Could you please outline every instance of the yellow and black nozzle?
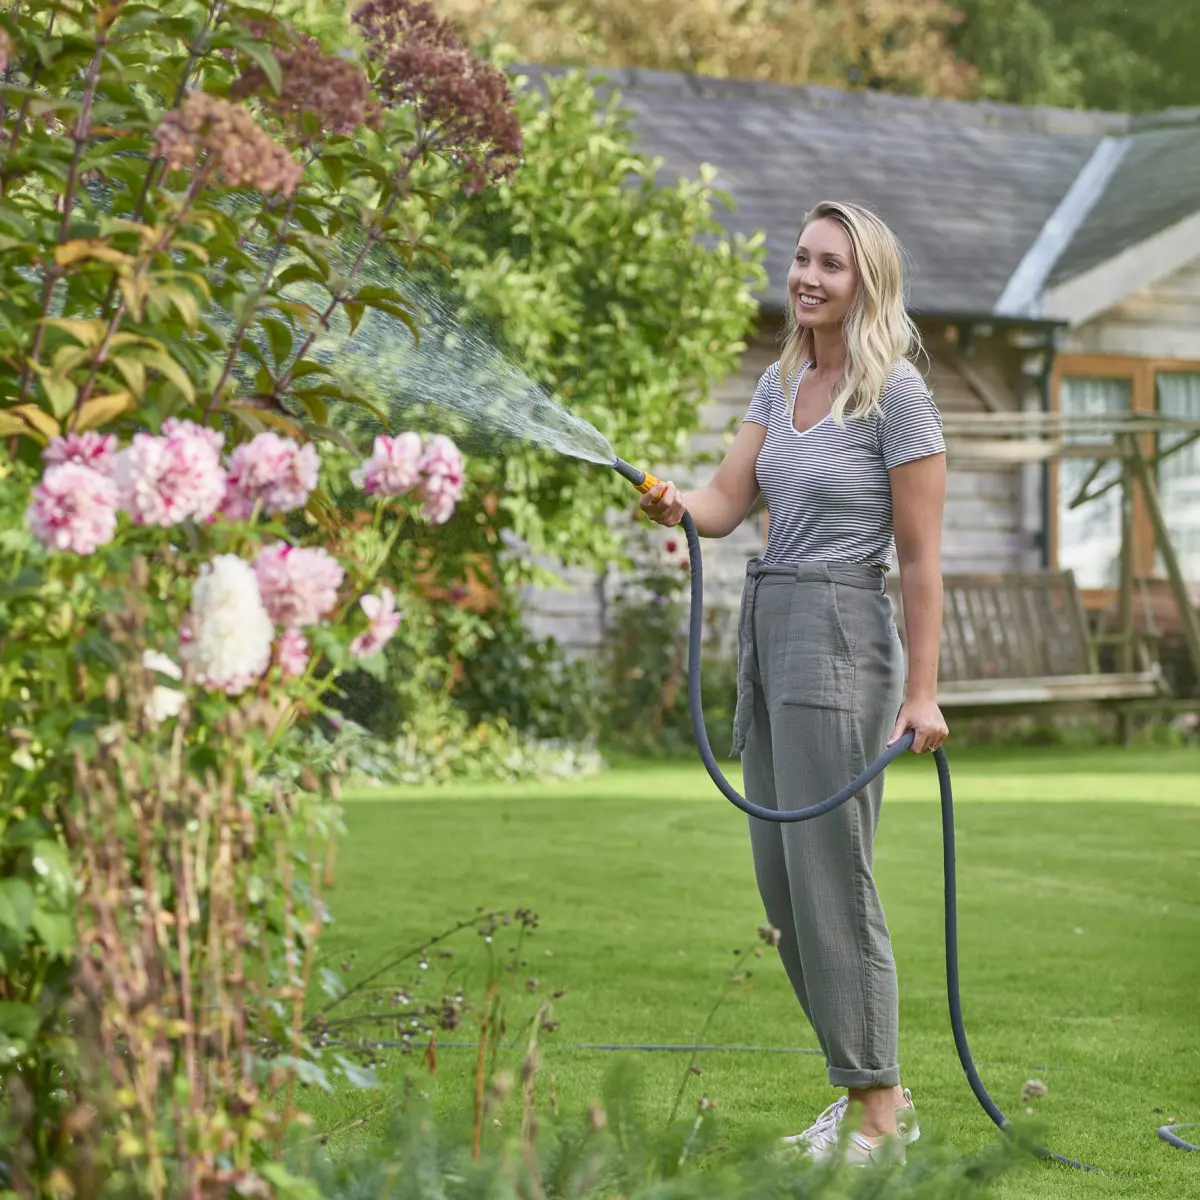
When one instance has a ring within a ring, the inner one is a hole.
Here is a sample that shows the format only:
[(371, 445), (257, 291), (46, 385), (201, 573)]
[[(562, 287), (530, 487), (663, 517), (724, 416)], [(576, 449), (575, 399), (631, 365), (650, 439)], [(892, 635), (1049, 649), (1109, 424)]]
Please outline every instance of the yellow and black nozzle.
[(612, 465), (615, 471), (635, 486), (640, 493), (644, 494), (659, 486), (662, 482), (654, 476), (635, 467), (620, 458), (615, 458)]

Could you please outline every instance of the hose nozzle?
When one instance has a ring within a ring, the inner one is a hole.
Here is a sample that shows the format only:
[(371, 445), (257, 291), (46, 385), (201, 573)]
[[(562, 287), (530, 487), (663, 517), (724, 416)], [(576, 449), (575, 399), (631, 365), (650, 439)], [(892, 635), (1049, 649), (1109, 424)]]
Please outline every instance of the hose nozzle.
[(612, 464), (614, 469), (619, 474), (635, 486), (640, 493), (644, 494), (659, 486), (662, 482), (651, 474), (635, 467), (620, 458), (616, 458)]

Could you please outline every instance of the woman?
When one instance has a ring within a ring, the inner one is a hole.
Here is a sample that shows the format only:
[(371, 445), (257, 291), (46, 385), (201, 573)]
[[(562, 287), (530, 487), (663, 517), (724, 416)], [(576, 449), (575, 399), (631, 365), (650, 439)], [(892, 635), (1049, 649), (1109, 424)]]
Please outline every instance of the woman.
[[(742, 754), (746, 796), (761, 806), (800, 809), (838, 790), (908, 730), (914, 731), (913, 753), (931, 752), (949, 736), (935, 697), (943, 597), (939, 562), (946, 470), (941, 420), (927, 388), (907, 356), (920, 340), (905, 311), (901, 252), (890, 230), (874, 214), (851, 204), (824, 202), (806, 215), (788, 277), (788, 334), (779, 361), (764, 373), (733, 444), (707, 488), (682, 493), (670, 482), (643, 497), (642, 508), (656, 522), (673, 527), (689, 510), (702, 537), (725, 537), (741, 523), (760, 489), (771, 517), (765, 552), (749, 563), (742, 605), (734, 754)], [(887, 926), (872, 876), (873, 842), (882, 804), (881, 776), (852, 801), (814, 820), (786, 825), (749, 818), (755, 875), (768, 919), (780, 932), (779, 953), (795, 993), (823, 1048), (830, 1084), (848, 1091), (802, 1133), (784, 1140), (822, 1158), (843, 1144), (846, 1160), (858, 1164), (904, 1159), (904, 1145), (920, 1135), (910, 1093), (901, 1088), (897, 1056), (898, 1012), (896, 975)], [(884, 583), (894, 545), (899, 565), (908, 645), (908, 673)]]

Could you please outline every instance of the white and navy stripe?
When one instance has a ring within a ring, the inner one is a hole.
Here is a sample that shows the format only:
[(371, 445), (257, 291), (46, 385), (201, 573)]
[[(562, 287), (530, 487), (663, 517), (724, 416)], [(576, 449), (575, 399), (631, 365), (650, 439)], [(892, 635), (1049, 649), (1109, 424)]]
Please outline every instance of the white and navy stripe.
[(893, 548), (892, 499), (888, 471), (899, 464), (945, 451), (941, 418), (929, 390), (913, 363), (900, 359), (893, 365), (881, 399), (882, 413), (866, 418), (848, 418), (840, 427), (830, 415), (803, 433), (794, 427), (793, 414), (797, 391), (807, 363), (803, 364), (793, 384), (785, 391), (778, 361), (763, 374), (743, 420), (767, 427), (767, 437), (757, 460), (756, 476), (770, 514), (768, 542), (762, 560), (769, 565), (817, 561), (866, 564), (888, 569)]

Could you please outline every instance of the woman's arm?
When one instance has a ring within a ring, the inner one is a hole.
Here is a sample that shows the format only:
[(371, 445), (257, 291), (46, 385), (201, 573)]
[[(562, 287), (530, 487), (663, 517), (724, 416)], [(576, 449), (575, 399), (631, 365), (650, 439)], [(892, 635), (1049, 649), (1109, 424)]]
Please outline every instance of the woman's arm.
[(767, 428), (754, 422), (743, 422), (726, 454), (706, 488), (680, 493), (670, 481), (642, 497), (641, 506), (651, 519), (669, 527), (679, 523), (685, 510), (691, 513), (699, 535), (711, 538), (726, 537), (741, 524), (757, 494), (756, 463), (766, 437)]
[(917, 753), (938, 747), (949, 733), (937, 703), (938, 663), (943, 613), (943, 595), (940, 559), (946, 484), (946, 458), (943, 452), (905, 463), (890, 469), (894, 531), (900, 575), (908, 655), (908, 674), (905, 697), (891, 743), (911, 727), (916, 734), (912, 750)]

